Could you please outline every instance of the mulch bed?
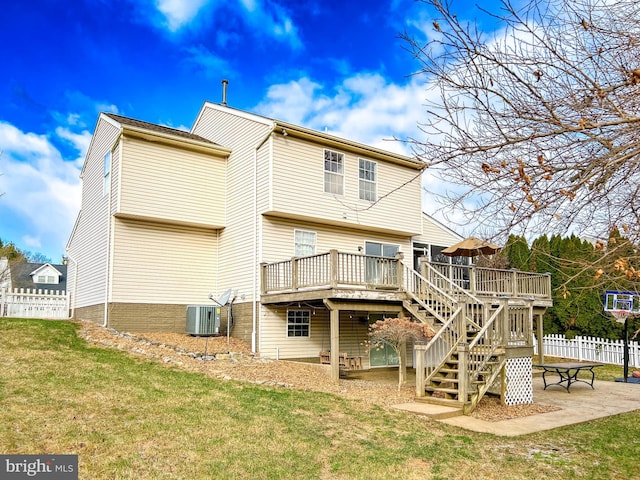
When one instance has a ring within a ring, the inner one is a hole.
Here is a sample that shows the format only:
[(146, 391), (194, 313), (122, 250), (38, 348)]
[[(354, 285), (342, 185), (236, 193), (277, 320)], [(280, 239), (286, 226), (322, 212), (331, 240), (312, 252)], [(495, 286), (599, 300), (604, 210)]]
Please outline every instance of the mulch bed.
[[(396, 404), (412, 402), (415, 396), (415, 388), (408, 384), (399, 389), (396, 383), (387, 381), (358, 379), (341, 379), (338, 383), (332, 382), (324, 370), (320, 369), (319, 365), (297, 362), (262, 359), (252, 354), (250, 346), (244, 342), (234, 338), (220, 337), (194, 337), (186, 334), (149, 332), (139, 333), (121, 332), (86, 322), (79, 322), (81, 326), (80, 336), (89, 342), (105, 347), (127, 351), (133, 354), (157, 360), (169, 366), (202, 373), (215, 378), (248, 382), (285, 388), (294, 388), (335, 394), (365, 403), (387, 407)], [(549, 412), (558, 408), (539, 404), (508, 406), (501, 405), (499, 397), (485, 396), (471, 415), (476, 418), (492, 422)]]

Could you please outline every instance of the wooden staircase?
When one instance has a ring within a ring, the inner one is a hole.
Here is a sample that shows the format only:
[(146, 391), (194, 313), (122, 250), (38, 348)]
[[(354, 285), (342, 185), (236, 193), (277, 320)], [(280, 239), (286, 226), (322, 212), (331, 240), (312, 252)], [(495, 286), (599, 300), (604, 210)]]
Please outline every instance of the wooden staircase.
[[(429, 266), (425, 277), (405, 265), (404, 276), (407, 299), (404, 303), (404, 308), (420, 321), (428, 324), (438, 333), (420, 350), (421, 359), (428, 359), (425, 365), (416, 366), (416, 394), (419, 401), (460, 408), (466, 414), (470, 413), (495, 381), (505, 364), (505, 329), (507, 310), (506, 303), (497, 306), (487, 304), (451, 282)], [(435, 282), (427, 278), (435, 278)]]

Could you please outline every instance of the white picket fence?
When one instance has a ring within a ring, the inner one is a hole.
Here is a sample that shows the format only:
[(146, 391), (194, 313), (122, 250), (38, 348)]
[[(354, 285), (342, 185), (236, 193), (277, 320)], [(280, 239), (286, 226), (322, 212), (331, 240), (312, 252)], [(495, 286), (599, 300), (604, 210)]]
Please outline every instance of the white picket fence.
[(68, 319), (70, 310), (69, 294), (65, 292), (55, 292), (47, 290), (17, 289), (10, 291), (3, 288), (0, 292), (0, 317), (27, 318), (60, 319)]
[[(574, 339), (566, 339), (565, 335), (557, 334), (543, 336), (543, 348), (545, 356), (560, 357), (582, 361), (595, 362), (618, 365), (624, 365), (624, 340), (613, 340), (591, 337), (576, 336)], [(629, 366), (637, 368), (640, 368), (640, 344), (636, 341), (629, 341)], [(537, 355), (537, 342), (534, 342), (534, 351)]]

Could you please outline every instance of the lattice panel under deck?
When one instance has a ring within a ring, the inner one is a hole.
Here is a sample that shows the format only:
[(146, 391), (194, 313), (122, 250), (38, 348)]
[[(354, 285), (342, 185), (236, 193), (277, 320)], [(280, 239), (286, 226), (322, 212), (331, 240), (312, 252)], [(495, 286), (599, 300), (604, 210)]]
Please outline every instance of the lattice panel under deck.
[(511, 358), (507, 360), (505, 368), (506, 388), (504, 403), (508, 405), (529, 404), (533, 403), (532, 357), (521, 357), (519, 358)]

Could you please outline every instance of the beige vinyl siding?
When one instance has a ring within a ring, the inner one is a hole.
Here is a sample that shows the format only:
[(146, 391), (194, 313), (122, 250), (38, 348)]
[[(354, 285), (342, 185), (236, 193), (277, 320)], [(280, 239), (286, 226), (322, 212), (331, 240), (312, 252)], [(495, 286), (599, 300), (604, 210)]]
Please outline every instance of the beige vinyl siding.
[[(267, 358), (294, 359), (301, 359), (318, 358), (320, 351), (330, 351), (330, 312), (322, 307), (317, 309), (302, 307), (301, 310), (311, 310), (310, 337), (287, 337), (287, 307), (261, 307), (262, 320), (269, 326), (262, 329), (262, 334), (260, 346), (260, 356)], [(369, 318), (367, 312), (357, 312), (341, 311), (339, 321), (339, 351), (348, 355), (361, 357), (363, 369), (370, 368), (370, 357), (369, 352), (365, 345), (368, 335)], [(407, 345), (407, 366), (413, 366), (413, 345)], [(297, 310), (295, 306), (290, 309)]]
[[(68, 284), (71, 291), (73, 308), (77, 308), (105, 303), (106, 290), (107, 235), (109, 214), (108, 209), (109, 196), (103, 196), (103, 162), (104, 154), (113, 147), (120, 130), (100, 116), (95, 130), (91, 145), (86, 157), (82, 175), (82, 209), (79, 214), (72, 236), (68, 243), (68, 253), (72, 263), (77, 264), (77, 274), (74, 264), (72, 278)], [(112, 175), (114, 169), (112, 158)]]
[(217, 231), (117, 219), (114, 223), (114, 234), (111, 302), (120, 303), (199, 304), (210, 304), (209, 293), (217, 294), (220, 290), (216, 280), (217, 262)]
[(120, 173), (122, 150), (122, 138), (120, 137), (112, 150), (111, 161), (110, 186), (111, 214), (117, 213), (118, 209), (120, 185)]
[(413, 237), (414, 242), (443, 246), (450, 246), (460, 241), (462, 237), (431, 217), (423, 214), (422, 220), (423, 230), (422, 234)]
[(131, 138), (124, 138), (122, 149), (123, 160), (120, 172), (121, 176), (118, 213), (150, 219), (219, 228), (225, 225), (225, 200), (226, 160), (220, 157)]
[[(225, 229), (220, 232), (220, 283), (222, 289), (231, 288), (237, 291), (237, 303), (254, 300), (253, 290), (255, 279), (257, 288), (259, 261), (256, 239), (259, 234), (254, 204), (256, 185), (256, 147), (268, 136), (271, 126), (227, 111), (205, 107), (194, 127), (194, 133), (225, 147), (231, 148), (232, 152), (228, 160), (227, 181), (227, 217)], [(258, 156), (264, 160), (264, 153), (262, 149)]]
[(270, 209), (270, 203), (271, 197), (270, 193), (271, 175), (271, 163), (272, 143), (271, 138), (260, 147), (257, 153), (257, 188), (258, 196), (257, 209), (259, 213)]
[[(320, 351), (330, 351), (330, 324), (329, 311), (323, 308), (316, 309), (303, 307), (302, 308), (282, 306), (278, 307), (262, 308), (262, 321), (268, 326), (261, 331), (260, 355), (265, 357), (282, 359), (318, 357)], [(368, 354), (362, 342), (366, 339), (368, 329), (367, 314), (363, 312), (353, 313), (341, 312), (339, 324), (340, 334), (340, 352), (363, 357), (368, 367)], [(309, 337), (287, 337), (287, 309), (296, 310), (309, 310), (311, 314), (310, 331)], [(359, 320), (364, 317), (364, 323)]]
[[(369, 232), (320, 224), (306, 223), (291, 220), (265, 216), (262, 223), (262, 238), (263, 262), (272, 262), (291, 258), (294, 253), (294, 231), (298, 229), (316, 232), (316, 254), (325, 253), (332, 249), (350, 253), (358, 253), (358, 247), (369, 241), (399, 245), (399, 248), (411, 262), (411, 242), (410, 237)], [(281, 358), (298, 358), (315, 356), (323, 345), (328, 350), (329, 328), (329, 313), (324, 309), (317, 309), (312, 318), (310, 338), (286, 338), (286, 311), (286, 307), (261, 307), (260, 336), (260, 354), (275, 358), (277, 350)], [(356, 323), (345, 312), (341, 312), (340, 327), (340, 351), (348, 353), (357, 352), (359, 348), (363, 351), (361, 343), (366, 337), (367, 326)], [(357, 312), (358, 317), (367, 316), (366, 312)], [(368, 355), (363, 360), (368, 365)]]
[(399, 245), (400, 252), (404, 252), (406, 257), (410, 259), (411, 249), (411, 237), (384, 234), (320, 224), (306, 223), (274, 217), (264, 217), (263, 222), (263, 236), (262, 240), (263, 250), (263, 262), (273, 262), (291, 258), (294, 254), (294, 230), (298, 229), (316, 232), (316, 254), (327, 252), (333, 248), (346, 253), (358, 253), (358, 247), (364, 247), (365, 242), (375, 242)]
[[(330, 149), (344, 154), (344, 195), (340, 196), (324, 193), (324, 149), (322, 145), (277, 135), (274, 140), (272, 183), (272, 214), (292, 217), (312, 219), (318, 222), (349, 226), (356, 228), (370, 229), (407, 234), (417, 234), (421, 232), (421, 184), (420, 171), (380, 160), (375, 160), (337, 149)], [(377, 166), (377, 194), (378, 198), (388, 195), (375, 204), (359, 199), (359, 158), (374, 161)]]

